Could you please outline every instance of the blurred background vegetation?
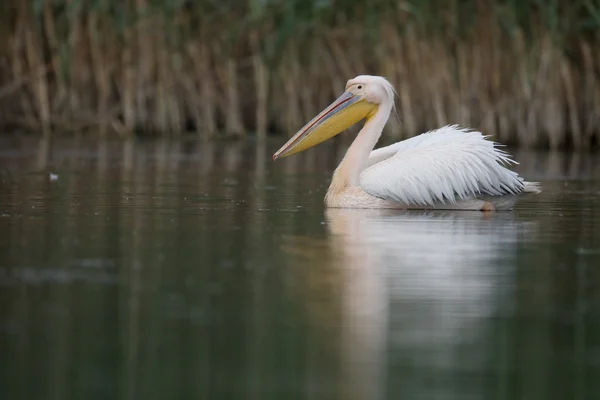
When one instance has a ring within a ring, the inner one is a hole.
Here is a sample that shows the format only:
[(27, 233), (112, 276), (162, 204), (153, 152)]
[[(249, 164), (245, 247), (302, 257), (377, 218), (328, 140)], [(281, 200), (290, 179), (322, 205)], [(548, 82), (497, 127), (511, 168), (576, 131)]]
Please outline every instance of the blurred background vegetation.
[(600, 45), (600, 0), (249, 0), (4, 0), (0, 20), (0, 133), (24, 129), (44, 133), (91, 132), (95, 135), (177, 135), (194, 132), (203, 137), (283, 134), (289, 136), (342, 92), (347, 79), (363, 73), (387, 76), (398, 89), (397, 114), (386, 127), (389, 138), (402, 139), (450, 122), (469, 126), (494, 135), (496, 140), (524, 147), (587, 148), (600, 144)]

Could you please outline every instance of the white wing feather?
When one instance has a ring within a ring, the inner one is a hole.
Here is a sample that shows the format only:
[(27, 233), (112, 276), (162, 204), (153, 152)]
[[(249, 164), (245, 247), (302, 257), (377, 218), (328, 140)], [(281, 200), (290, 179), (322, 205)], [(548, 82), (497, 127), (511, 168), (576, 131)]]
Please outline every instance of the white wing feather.
[(451, 203), (483, 195), (501, 196), (518, 194), (524, 191), (525, 183), (518, 174), (504, 167), (504, 164), (517, 163), (506, 153), (498, 149), (495, 143), (486, 139), (480, 132), (463, 129), (456, 126), (446, 126), (374, 151), (369, 156), (368, 166), (361, 174), (360, 185), (370, 195), (383, 199), (392, 200), (406, 204), (431, 205), (438, 202)]

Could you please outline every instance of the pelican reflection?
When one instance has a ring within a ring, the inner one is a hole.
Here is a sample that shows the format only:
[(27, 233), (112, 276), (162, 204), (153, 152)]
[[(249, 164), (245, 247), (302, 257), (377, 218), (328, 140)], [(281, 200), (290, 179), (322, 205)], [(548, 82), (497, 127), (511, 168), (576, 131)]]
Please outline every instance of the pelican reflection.
[[(485, 370), (494, 344), (490, 343), (491, 319), (504, 307), (509, 307), (514, 272), (511, 268), (520, 242), (535, 234), (535, 225), (521, 221), (512, 213), (483, 214), (478, 212), (408, 211), (339, 209), (326, 209), (331, 255), (338, 266), (343, 281), (339, 288), (342, 319), (341, 345), (345, 398), (384, 398), (385, 387), (393, 386), (405, 394), (435, 395), (438, 387), (422, 384), (433, 370), (448, 377), (459, 369), (477, 374)], [(390, 365), (402, 366), (404, 372), (400, 375), (389, 375)]]

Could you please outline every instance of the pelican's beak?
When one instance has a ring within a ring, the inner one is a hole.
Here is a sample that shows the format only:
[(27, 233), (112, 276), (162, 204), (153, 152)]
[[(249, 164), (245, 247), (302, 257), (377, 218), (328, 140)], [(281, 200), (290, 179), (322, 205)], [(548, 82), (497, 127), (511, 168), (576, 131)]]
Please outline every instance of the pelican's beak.
[(303, 151), (320, 143), (338, 134), (363, 119), (371, 116), (377, 110), (377, 105), (367, 102), (363, 96), (354, 94), (346, 91), (335, 101), (298, 131), (292, 138), (273, 155), (273, 159), (282, 158)]

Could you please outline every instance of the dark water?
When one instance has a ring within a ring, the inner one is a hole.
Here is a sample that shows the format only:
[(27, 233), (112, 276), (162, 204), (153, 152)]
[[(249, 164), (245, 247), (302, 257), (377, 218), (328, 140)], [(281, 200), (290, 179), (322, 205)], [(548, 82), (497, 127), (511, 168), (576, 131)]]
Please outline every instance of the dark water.
[(600, 160), (599, 155), (517, 152), (519, 173), (544, 184), (544, 194), (523, 199), (515, 212), (489, 215), (465, 212), (378, 212), (326, 210), (321, 203), (332, 171), (344, 152), (329, 145), (273, 164), (270, 157), (282, 140), (265, 145), (184, 141), (95, 142), (70, 140), (52, 142), (13, 139), (0, 142), (0, 399), (594, 399), (600, 398)]

